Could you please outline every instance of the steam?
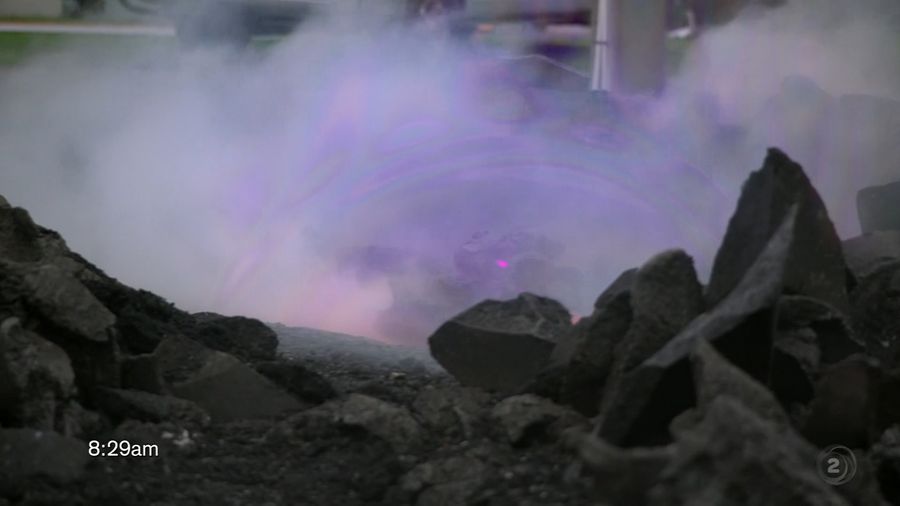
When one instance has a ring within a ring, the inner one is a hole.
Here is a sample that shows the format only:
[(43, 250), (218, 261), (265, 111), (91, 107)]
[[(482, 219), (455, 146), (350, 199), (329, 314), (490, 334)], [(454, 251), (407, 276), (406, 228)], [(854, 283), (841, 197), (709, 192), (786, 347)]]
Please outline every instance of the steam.
[(341, 18), (316, 21), (271, 49), (240, 54), (226, 51), (159, 49), (105, 60), (93, 50), (69, 49), (0, 71), (0, 193), (64, 235), (72, 247), (124, 282), (152, 290), (192, 311), (210, 310), (418, 344), (442, 321), (483, 297), (505, 297), (525, 289), (559, 298), (578, 314), (588, 313), (597, 294), (614, 276), (664, 248), (683, 247), (696, 257), (701, 275), (707, 271), (741, 180), (759, 164), (768, 143), (781, 146), (810, 170), (844, 235), (855, 234), (854, 194), (861, 186), (900, 178), (900, 151), (896, 142), (900, 114), (881, 102), (837, 98), (847, 93), (900, 96), (900, 44), (896, 19), (887, 15), (887, 2), (802, 1), (772, 11), (747, 13), (734, 23), (703, 35), (667, 94), (642, 109), (640, 129), (624, 121), (611, 125), (597, 121), (599, 106), (582, 95), (536, 91), (520, 86), (509, 68), (445, 38)]

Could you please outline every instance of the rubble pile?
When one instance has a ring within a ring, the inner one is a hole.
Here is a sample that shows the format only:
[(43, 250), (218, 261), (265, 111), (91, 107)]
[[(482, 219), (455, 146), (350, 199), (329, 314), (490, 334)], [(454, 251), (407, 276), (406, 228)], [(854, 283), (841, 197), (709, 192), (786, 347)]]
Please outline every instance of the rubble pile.
[[(875, 230), (841, 243), (823, 203), (801, 167), (777, 149), (770, 149), (762, 167), (747, 179), (705, 287), (686, 251), (665, 251), (624, 273), (596, 298), (593, 314), (574, 322), (567, 309), (554, 300), (527, 292), (510, 301), (483, 301), (443, 324), (429, 339), (430, 351), (445, 372), (414, 362), (392, 370), (329, 356), (278, 355), (278, 333), (255, 319), (186, 313), (154, 294), (125, 286), (68, 249), (61, 236), (34, 223), (27, 212), (0, 199), (0, 505), (73, 504), (470, 505), (900, 505), (900, 253), (895, 230)], [(821, 451), (838, 444), (848, 449), (840, 464), (853, 467), (848, 479), (832, 481)], [(879, 203), (877, 223), (893, 223)]]

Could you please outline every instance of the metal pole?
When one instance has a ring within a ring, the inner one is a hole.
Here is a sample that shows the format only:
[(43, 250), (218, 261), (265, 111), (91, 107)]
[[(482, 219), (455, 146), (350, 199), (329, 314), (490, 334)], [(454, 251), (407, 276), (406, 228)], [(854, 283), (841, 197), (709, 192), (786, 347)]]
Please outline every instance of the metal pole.
[(612, 19), (611, 4), (613, 0), (598, 0), (594, 17), (594, 36), (592, 52), (591, 91), (611, 91), (613, 85), (612, 76), (612, 42), (611, 38), (612, 30)]

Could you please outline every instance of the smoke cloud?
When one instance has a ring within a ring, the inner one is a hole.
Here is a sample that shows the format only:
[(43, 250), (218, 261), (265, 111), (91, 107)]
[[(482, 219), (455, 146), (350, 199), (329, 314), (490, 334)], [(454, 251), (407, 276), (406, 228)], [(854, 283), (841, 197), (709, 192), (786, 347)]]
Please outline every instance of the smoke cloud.
[(701, 276), (707, 272), (742, 179), (761, 163), (766, 145), (779, 145), (806, 166), (823, 194), (843, 236), (857, 233), (853, 198), (858, 187), (900, 178), (900, 110), (890, 99), (900, 96), (900, 24), (888, 12), (897, 2), (806, 0), (772, 10), (746, 13), (733, 23), (702, 35), (664, 96), (638, 105), (635, 123), (598, 121), (602, 106), (584, 95), (523, 87), (512, 66), (444, 38), (347, 16), (313, 22), (273, 48), (240, 53), (212, 50), (182, 51), (166, 47), (114, 57), (73, 47), (0, 71), (0, 193), (67, 237), (70, 246), (125, 283), (149, 289), (192, 311), (211, 310), (419, 345), (439, 323), (481, 298), (511, 296), (523, 289), (559, 298), (577, 314), (589, 313), (595, 297), (614, 276), (664, 248), (682, 247), (695, 256)]

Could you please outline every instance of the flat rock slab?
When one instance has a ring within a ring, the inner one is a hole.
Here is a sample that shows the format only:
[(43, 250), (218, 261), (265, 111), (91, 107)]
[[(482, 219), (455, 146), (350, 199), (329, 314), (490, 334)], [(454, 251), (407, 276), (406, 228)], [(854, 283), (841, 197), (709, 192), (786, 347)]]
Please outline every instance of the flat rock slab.
[(429, 347), (434, 358), (452, 375), (464, 385), (500, 391), (514, 391), (529, 382), (547, 363), (558, 338), (571, 329), (571, 315), (562, 305), (553, 300), (529, 294), (522, 294), (518, 298), (507, 301), (483, 301), (442, 325), (429, 339)]
[(761, 169), (751, 174), (745, 183), (735, 212), (731, 218), (725, 237), (717, 253), (707, 289), (707, 299), (711, 306), (723, 300), (740, 282), (747, 271), (766, 246), (790, 209), (797, 206), (797, 219), (790, 254), (784, 274), (785, 289), (789, 292), (818, 298), (841, 310), (848, 308), (846, 281), (846, 267), (841, 243), (822, 200), (801, 167), (779, 150), (771, 148)]
[(89, 458), (88, 448), (85, 443), (77, 439), (66, 437), (54, 432), (29, 429), (0, 429), (0, 495), (13, 494), (18, 492), (20, 487), (25, 486), (28, 480), (37, 479), (45, 479), (58, 484), (70, 483), (81, 478)]
[(175, 396), (192, 401), (209, 413), (213, 420), (217, 422), (244, 419), (276, 417), (305, 407), (302, 403), (249, 366), (236, 358), (223, 352), (211, 350), (186, 338), (174, 337), (163, 341), (157, 349), (163, 376), (170, 381), (170, 391)]

